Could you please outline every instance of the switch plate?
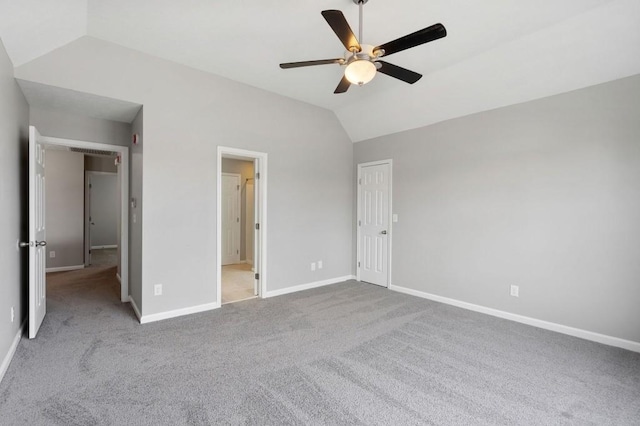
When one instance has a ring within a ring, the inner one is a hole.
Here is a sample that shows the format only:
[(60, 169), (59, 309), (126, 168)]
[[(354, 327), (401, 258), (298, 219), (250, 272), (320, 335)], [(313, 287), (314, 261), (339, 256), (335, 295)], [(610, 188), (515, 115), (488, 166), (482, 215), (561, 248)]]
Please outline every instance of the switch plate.
[(510, 295), (514, 297), (519, 297), (519, 286), (515, 285), (511, 285), (510, 288)]
[(315, 271), (316, 269), (316, 264), (317, 263), (313, 262), (311, 264), (311, 271)]
[(158, 284), (154, 285), (154, 295), (157, 296), (163, 295), (162, 294), (162, 290), (163, 292), (162, 285), (163, 284)]
[(321, 260), (320, 259), (317, 263), (317, 265), (318, 269), (322, 269), (323, 267), (323, 261)]
[(397, 223), (398, 221), (398, 214), (393, 214), (392, 217), (392, 222)]
[(51, 258), (55, 258), (56, 256), (56, 252), (52, 250), (52, 251), (49, 252), (50, 259)]

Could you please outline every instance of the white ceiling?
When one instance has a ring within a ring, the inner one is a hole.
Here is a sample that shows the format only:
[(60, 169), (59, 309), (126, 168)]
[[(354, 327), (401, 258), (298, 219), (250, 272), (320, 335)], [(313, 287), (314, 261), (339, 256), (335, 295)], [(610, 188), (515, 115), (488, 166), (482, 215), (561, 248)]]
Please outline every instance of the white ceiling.
[(14, 64), (18, 66), (84, 35), (88, 35), (219, 75), (335, 111), (352, 140), (357, 141), (484, 110), (538, 98), (640, 73), (640, 3), (636, 0), (544, 0), (535, 1), (495, 0), (370, 0), (364, 7), (364, 43), (378, 45), (438, 22), (443, 23), (448, 31), (448, 37), (388, 57), (388, 61), (423, 74), (424, 78), (413, 86), (380, 74), (368, 85), (356, 87), (341, 95), (332, 94), (343, 73), (338, 64), (286, 70), (277, 67), (280, 62), (342, 57), (343, 47), (319, 12), (326, 9), (341, 9), (357, 34), (358, 9), (352, 0), (264, 0), (260, 1), (184, 0), (20, 0), (0, 0), (0, 35)]

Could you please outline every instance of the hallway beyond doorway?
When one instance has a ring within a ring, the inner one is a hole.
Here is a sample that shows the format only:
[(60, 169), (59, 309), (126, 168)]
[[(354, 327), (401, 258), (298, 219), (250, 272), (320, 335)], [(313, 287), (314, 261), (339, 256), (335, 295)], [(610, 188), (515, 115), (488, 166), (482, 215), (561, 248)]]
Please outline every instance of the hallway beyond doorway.
[(230, 303), (257, 297), (254, 293), (254, 273), (250, 264), (230, 264), (222, 267), (222, 304)]

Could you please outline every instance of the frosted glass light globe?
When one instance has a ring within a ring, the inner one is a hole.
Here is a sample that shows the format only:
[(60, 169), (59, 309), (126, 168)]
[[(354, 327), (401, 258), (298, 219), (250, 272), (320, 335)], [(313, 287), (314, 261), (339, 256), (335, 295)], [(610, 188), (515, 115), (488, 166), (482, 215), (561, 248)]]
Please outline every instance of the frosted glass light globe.
[(346, 67), (344, 76), (353, 84), (361, 86), (371, 81), (374, 77), (377, 71), (377, 70), (374, 64), (368, 60), (364, 59), (360, 59), (352, 62)]

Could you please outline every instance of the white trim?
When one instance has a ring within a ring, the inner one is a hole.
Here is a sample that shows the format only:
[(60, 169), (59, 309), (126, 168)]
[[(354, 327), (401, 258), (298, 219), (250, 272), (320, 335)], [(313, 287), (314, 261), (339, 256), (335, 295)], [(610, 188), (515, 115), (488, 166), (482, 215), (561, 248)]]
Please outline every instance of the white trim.
[(86, 265), (82, 264), (81, 265), (77, 265), (58, 267), (53, 267), (47, 268), (45, 269), (46, 273), (55, 272), (71, 271), (76, 270), (84, 269)]
[(265, 294), (265, 298), (269, 298), (306, 290), (334, 284), (339, 283), (346, 281), (355, 279), (355, 275), (348, 275), (346, 276), (339, 277), (298, 285), (294, 286), (272, 291), (270, 291)]
[(91, 246), (91, 249), (109, 249), (118, 248), (118, 245), (103, 245), (99, 246)]
[(129, 296), (127, 302), (129, 302), (131, 305), (133, 309), (136, 316), (140, 322), (142, 317), (141, 313), (133, 297)]
[(217, 146), (216, 197), (216, 263), (217, 270), (216, 279), (217, 308), (221, 307), (222, 291), (221, 236), (221, 219), (222, 213), (221, 209), (222, 165), (222, 158), (249, 159), (253, 159), (256, 165), (254, 172), (260, 172), (260, 179), (256, 179), (254, 187), (259, 199), (259, 207), (255, 213), (255, 222), (260, 224), (260, 231), (255, 231), (260, 233), (259, 243), (255, 251), (259, 252), (257, 259), (258, 262), (257, 271), (260, 277), (259, 284), (259, 298), (265, 298), (267, 293), (268, 274), (267, 273), (267, 205), (268, 153), (253, 151), (229, 147)]
[(120, 252), (121, 282), (120, 297), (122, 302), (127, 302), (129, 298), (129, 182), (130, 178), (129, 169), (129, 148), (125, 146), (114, 145), (85, 141), (42, 136), (40, 142), (49, 145), (92, 149), (115, 152), (120, 154), (121, 162), (117, 170), (121, 173), (120, 186), (120, 194), (121, 198), (120, 213), (121, 217), (120, 238)]
[(27, 319), (25, 318), (14, 338), (11, 345), (0, 366), (0, 384), (4, 377), (14, 356), (22, 336), (24, 334), (27, 321)]
[(357, 222), (361, 219), (361, 187), (360, 183), (362, 168), (365, 167), (385, 164), (389, 164), (389, 195), (388, 218), (389, 222), (388, 227), (388, 254), (387, 259), (388, 263), (387, 268), (388, 273), (387, 280), (387, 289), (392, 285), (392, 253), (393, 231), (393, 159), (382, 160), (362, 163), (357, 164), (357, 171), (356, 184), (357, 188), (356, 193), (357, 214), (355, 228), (356, 226), (356, 259), (355, 264), (356, 276), (356, 280), (360, 281), (360, 267), (357, 266), (360, 259), (361, 251), (360, 243), (361, 229)]
[(640, 352), (640, 342), (636, 342), (619, 338), (559, 324), (503, 311), (453, 299), (395, 285), (390, 285), (390, 290), (415, 296), (450, 305), (469, 310), (505, 319), (532, 326), (568, 335), (636, 352)]
[(187, 315), (213, 310), (218, 308), (221, 306), (216, 302), (210, 303), (196, 306), (169, 311), (159, 313), (155, 314), (145, 315), (140, 318), (140, 323), (143, 324)]
[(121, 277), (119, 273), (116, 273), (116, 279), (119, 280), (117, 281), (121, 283)]

